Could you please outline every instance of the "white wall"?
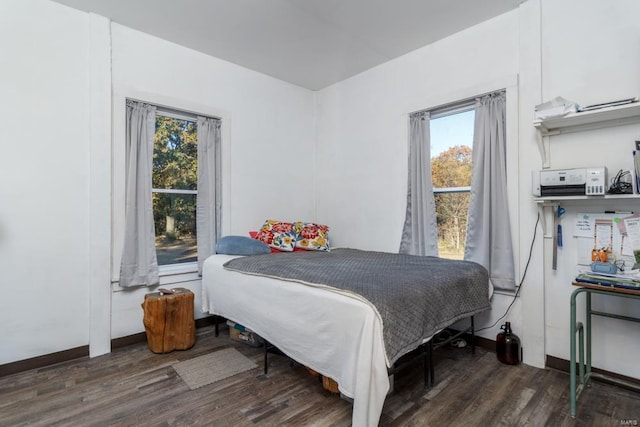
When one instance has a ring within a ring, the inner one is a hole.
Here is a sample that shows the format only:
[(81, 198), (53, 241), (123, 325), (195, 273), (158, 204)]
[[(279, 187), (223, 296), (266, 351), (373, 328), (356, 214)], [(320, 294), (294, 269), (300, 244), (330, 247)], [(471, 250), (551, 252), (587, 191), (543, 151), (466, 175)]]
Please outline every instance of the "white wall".
[(88, 20), (86, 14), (42, 0), (16, 1), (0, 1), (0, 126), (3, 130), (0, 159), (0, 285), (3, 294), (0, 300), (0, 364), (88, 344), (89, 336), (89, 253), (89, 77)]
[[(406, 207), (408, 148), (407, 136), (408, 116), (410, 112), (461, 100), (494, 90), (507, 88), (508, 107), (509, 175), (514, 177), (510, 184), (512, 219), (516, 248), (522, 240), (529, 242), (533, 233), (533, 224), (518, 227), (518, 132), (519, 14), (516, 10), (432, 44), (318, 92), (317, 128), (318, 186), (318, 217), (332, 227), (332, 240), (335, 245), (394, 252), (399, 248)], [(491, 313), (477, 316), (478, 326), (488, 326), (502, 314), (511, 300), (511, 296), (495, 295)], [(517, 301), (509, 318), (517, 332), (521, 329), (521, 314)], [(494, 340), (501, 322), (494, 328), (481, 334)]]
[[(112, 45), (114, 133), (113, 145), (114, 249), (113, 276), (117, 277), (124, 213), (124, 98), (128, 97), (222, 118), (223, 184), (223, 234), (246, 234), (250, 230), (257, 230), (267, 218), (290, 220), (315, 220), (313, 189), (315, 180), (314, 147), (314, 119), (315, 97), (313, 92), (177, 45), (114, 23), (112, 27)], [(112, 336), (118, 337), (140, 332), (142, 315), (140, 303), (148, 289), (121, 290), (114, 286)], [(173, 285), (192, 289), (196, 296), (196, 306), (200, 307), (200, 280), (193, 274), (163, 278), (161, 283), (180, 282)]]
[[(318, 95), (318, 211), (321, 218), (332, 225), (333, 239), (338, 245), (343, 241), (368, 249), (398, 250), (406, 205), (407, 135), (408, 113), (477, 95), (479, 90), (490, 90), (516, 84), (518, 69), (517, 13), (511, 13), (413, 52), (320, 91)], [(384, 232), (376, 232), (380, 226), (384, 224)]]
[[(266, 218), (314, 220), (314, 125), (315, 93), (109, 22), (101, 18), (44, 0), (10, 0), (0, 2), (0, 51), (2, 66), (0, 118), (4, 130), (0, 163), (0, 279), (6, 298), (0, 298), (0, 364), (16, 361), (91, 344), (93, 356), (109, 350), (109, 339), (143, 332), (141, 303), (148, 289), (108, 292), (111, 266), (98, 265), (106, 252), (116, 270), (119, 259), (118, 232), (122, 231), (123, 170), (122, 165), (124, 97), (128, 96), (223, 117), (224, 233), (243, 234), (262, 225)], [(162, 278), (164, 284), (194, 289), (199, 305), (200, 283), (195, 273)], [(114, 246), (108, 228), (111, 216)]]
[[(586, 104), (640, 95), (639, 4), (634, 0), (528, 0), (518, 9), (315, 93), (129, 29), (44, 0), (7, 0), (0, 2), (0, 51), (2, 66), (0, 117), (3, 133), (0, 172), (0, 283), (6, 296), (0, 300), (0, 364), (86, 345), (97, 335), (101, 341), (105, 330), (114, 338), (142, 331), (140, 302), (148, 290), (114, 291), (104, 304), (92, 301), (110, 281), (95, 264), (105, 251), (119, 257), (109, 234), (95, 231), (106, 218), (98, 213), (113, 198), (113, 241), (121, 228), (123, 98), (131, 96), (223, 117), (225, 141), (225, 233), (241, 234), (260, 225), (267, 216), (285, 219), (309, 218), (331, 225), (333, 244), (394, 252), (398, 247), (406, 205), (407, 113), (506, 86), (509, 92), (510, 190), (519, 277), (523, 273), (537, 213), (530, 195), (530, 171), (542, 167), (532, 123), (533, 105), (558, 95)], [(550, 238), (542, 242), (540, 230), (522, 294), (508, 317), (523, 340), (526, 362), (541, 367), (547, 354), (568, 360), (569, 300), (577, 255), (573, 239), (565, 238), (557, 272), (550, 271)], [(551, 165), (555, 168), (606, 162), (610, 169), (629, 168), (630, 142), (640, 138), (638, 125), (581, 135), (573, 134), (551, 144)], [(638, 378), (632, 355), (640, 353), (640, 332), (631, 324), (599, 318), (595, 333), (594, 366)], [(113, 87), (113, 129), (103, 130), (98, 123), (106, 118), (94, 97), (112, 83)], [(491, 314), (478, 320), (487, 325), (502, 314), (511, 297), (496, 294)], [(111, 141), (113, 171), (97, 165), (104, 139)], [(596, 304), (638, 316), (637, 304), (605, 301)], [(96, 79), (93, 67), (111, 57), (113, 73)], [(200, 284), (194, 275), (185, 275), (181, 284), (197, 291)], [(637, 203), (616, 205), (613, 209), (638, 210)], [(567, 220), (584, 207), (567, 206)], [(496, 328), (481, 335), (494, 339)], [(593, 206), (596, 211), (612, 206)]]
[[(484, 88), (510, 81), (510, 76), (517, 76), (518, 103), (508, 107), (510, 127), (516, 122), (515, 138), (508, 138), (510, 150), (518, 152), (516, 160), (508, 164), (509, 176), (516, 181), (510, 188), (519, 276), (523, 274), (538, 212), (532, 200), (530, 172), (542, 167), (533, 120), (533, 106), (559, 95), (577, 101), (583, 105), (640, 95), (639, 16), (640, 4), (632, 0), (613, 2), (566, 0), (528, 0), (518, 9), (389, 62), (318, 92), (317, 129), (318, 186), (317, 201), (319, 218), (332, 226), (332, 237), (335, 244), (395, 252), (398, 248), (404, 216), (407, 168), (407, 117), (409, 112), (434, 106), (482, 92)], [(531, 264), (519, 299), (507, 318), (523, 341), (525, 363), (543, 367), (546, 354), (569, 360), (569, 297), (574, 288), (570, 285), (577, 272), (575, 243), (570, 237), (559, 255), (559, 270), (551, 271), (551, 239), (543, 239), (539, 226)], [(615, 173), (620, 168), (630, 169), (633, 139), (640, 139), (640, 125), (561, 137), (551, 148), (552, 168), (589, 166), (604, 164)], [(640, 352), (640, 332), (633, 324), (607, 319), (597, 319), (594, 334), (594, 367), (639, 378), (634, 355)], [(495, 295), (491, 315), (479, 318), (481, 326), (491, 323), (501, 315), (511, 298), (505, 295)], [(630, 301), (598, 302), (601, 308), (616, 310), (628, 315), (639, 315), (640, 308)], [(638, 210), (638, 202), (607, 205), (607, 209)], [(585, 208), (565, 206), (569, 223), (576, 211)], [(493, 340), (497, 332), (495, 328), (480, 334)], [(587, 205), (595, 211), (603, 211), (605, 206)]]
[[(640, 95), (640, 26), (638, 22), (640, 3), (633, 0), (622, 0), (614, 2), (571, 0), (556, 1), (544, 0), (542, 4), (542, 87), (544, 100), (561, 96), (585, 105)], [(554, 168), (606, 165), (610, 174), (615, 174), (619, 169), (632, 170), (631, 153), (634, 148), (634, 140), (640, 140), (640, 124), (553, 137), (551, 141), (550, 166)], [(576, 273), (577, 251), (575, 239), (569, 236), (564, 238), (565, 246), (558, 254), (558, 271), (548, 270), (545, 282), (546, 338), (547, 354), (569, 360), (569, 299), (574, 287), (569, 284)], [(597, 317), (594, 321), (593, 365), (597, 367), (640, 379), (636, 355), (640, 353), (640, 331), (635, 323)], [(640, 202), (635, 201), (604, 204), (561, 204), (568, 211), (562, 221), (566, 229), (571, 230), (570, 223), (580, 211), (602, 212), (606, 210), (640, 210)], [(604, 298), (594, 297), (594, 309), (617, 312), (621, 314), (640, 316), (640, 303), (634, 301), (610, 297)], [(549, 250), (552, 242), (548, 240), (546, 245)]]

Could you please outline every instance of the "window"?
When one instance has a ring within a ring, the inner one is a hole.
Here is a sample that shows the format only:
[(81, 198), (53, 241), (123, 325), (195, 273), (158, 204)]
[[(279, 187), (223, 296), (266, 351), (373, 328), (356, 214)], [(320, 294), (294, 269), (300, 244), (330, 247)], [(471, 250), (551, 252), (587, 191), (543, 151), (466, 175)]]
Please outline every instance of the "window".
[(431, 161), (432, 181), (435, 201), (438, 232), (438, 252), (440, 257), (452, 259), (463, 259), (466, 239), (467, 221), (472, 171), (472, 154), (475, 112), (473, 105), (459, 105), (444, 111), (435, 111), (431, 113), (430, 125)]
[[(514, 256), (509, 211), (507, 160), (515, 152), (507, 150), (507, 90), (500, 90), (443, 107), (409, 113), (409, 157), (406, 216), (401, 238), (400, 253), (419, 255), (438, 255), (449, 258), (461, 258), (481, 264), (488, 270), (494, 288), (509, 291), (516, 289)], [(433, 172), (430, 177), (424, 173), (430, 165)], [(470, 187), (473, 181), (473, 193)]]
[(158, 265), (170, 265), (197, 261), (196, 214), (198, 167), (197, 156), (197, 125), (195, 117), (191, 118), (158, 110), (156, 118), (153, 159), (152, 186), (153, 215), (156, 235), (155, 242)]
[(161, 282), (160, 277), (186, 273), (201, 272), (204, 260), (213, 253), (221, 231), (222, 187), (221, 149), (222, 141), (222, 120), (216, 117), (187, 112), (124, 97), (123, 144), (114, 146), (115, 165), (122, 174), (114, 174), (114, 211), (117, 218), (114, 227), (114, 260), (120, 259), (119, 264), (113, 263), (113, 279), (123, 288), (156, 285)]

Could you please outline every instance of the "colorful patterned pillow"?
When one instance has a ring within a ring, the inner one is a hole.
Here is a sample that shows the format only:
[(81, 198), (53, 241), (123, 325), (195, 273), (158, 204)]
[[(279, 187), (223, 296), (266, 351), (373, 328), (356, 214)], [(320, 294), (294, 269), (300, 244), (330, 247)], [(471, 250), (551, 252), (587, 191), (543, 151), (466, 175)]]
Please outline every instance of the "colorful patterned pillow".
[(260, 231), (258, 233), (255, 238), (264, 242), (269, 246), (279, 250), (289, 252), (294, 250), (297, 234), (292, 223), (282, 222), (274, 220), (266, 220)]
[(297, 235), (297, 239), (295, 243), (295, 247), (307, 250), (326, 251), (330, 250), (328, 237), (329, 227), (320, 224), (312, 223), (297, 222), (293, 224)]
[[(259, 232), (257, 231), (249, 231), (249, 236), (253, 239), (258, 239), (257, 236)], [(267, 247), (269, 248), (271, 253), (282, 253), (282, 251), (277, 249), (273, 247)], [(297, 252), (304, 251), (303, 249), (296, 247), (294, 247), (293, 252)], [(263, 242), (261, 241), (261, 243), (265, 243)]]

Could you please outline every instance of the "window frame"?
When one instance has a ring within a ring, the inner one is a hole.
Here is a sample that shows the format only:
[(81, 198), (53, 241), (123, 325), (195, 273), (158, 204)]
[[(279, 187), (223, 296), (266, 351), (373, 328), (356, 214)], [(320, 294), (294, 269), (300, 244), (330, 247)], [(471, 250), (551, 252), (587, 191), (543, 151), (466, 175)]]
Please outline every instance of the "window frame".
[[(425, 110), (429, 112), (429, 121), (464, 113), (471, 111), (475, 111), (475, 98), (450, 103), (440, 107), (430, 110)], [(434, 196), (440, 194), (465, 193), (471, 193), (471, 186), (462, 186), (460, 187), (432, 187), (432, 189)], [(432, 159), (430, 153), (430, 169), (432, 166)], [(470, 144), (473, 151), (473, 139)], [(465, 247), (466, 245), (466, 231), (465, 233)], [(431, 143), (431, 134), (429, 140)]]
[[(181, 272), (188, 272), (197, 271), (198, 262), (196, 257), (196, 261), (180, 263), (158, 265), (159, 272), (159, 276), (177, 274)], [(197, 131), (197, 116), (183, 111), (158, 106), (156, 112), (156, 117), (161, 116), (173, 119), (192, 122), (196, 124), (196, 133)], [(197, 202), (197, 198), (198, 190), (172, 189), (160, 189), (152, 187), (150, 193), (174, 194), (196, 195), (196, 204)], [(157, 238), (157, 229), (155, 238)]]
[[(125, 147), (126, 100), (130, 99), (155, 105), (158, 109), (175, 114), (182, 110), (191, 115), (212, 117), (221, 120), (221, 140), (222, 218), (222, 234), (230, 234), (230, 204), (225, 202), (230, 198), (230, 146), (231, 142), (230, 125), (232, 117), (230, 112), (210, 105), (205, 105), (188, 100), (152, 93), (140, 91), (130, 88), (124, 88), (113, 93), (113, 110), (111, 150), (112, 159), (111, 180), (111, 246), (110, 251), (111, 257), (110, 278), (112, 290), (116, 292), (125, 291), (119, 285), (120, 265), (124, 240), (126, 177), (126, 145)], [(197, 262), (163, 266), (159, 267), (160, 281), (160, 286), (172, 285), (200, 280), (197, 268)]]
[[(452, 92), (439, 93), (429, 98), (428, 103), (423, 99), (416, 100), (406, 111), (406, 117), (413, 113), (422, 112), (436, 112), (447, 106), (458, 104), (466, 100), (473, 100), (484, 95), (504, 90), (506, 94), (506, 139), (513, 142), (507, 144), (507, 173), (510, 178), (508, 182), (509, 202), (509, 212), (520, 212), (520, 196), (530, 190), (530, 182), (521, 183), (519, 170), (526, 170), (531, 167), (530, 159), (521, 159), (519, 155), (519, 141), (523, 138), (535, 137), (535, 129), (529, 126), (521, 130), (520, 123), (530, 123), (529, 111), (522, 112), (519, 107), (522, 94), (519, 93), (519, 75), (515, 73), (501, 76), (466, 86)], [(522, 214), (518, 215), (510, 215), (513, 244), (516, 260), (521, 259), (521, 254), (527, 253), (529, 246), (529, 233), (521, 230), (520, 225)], [(516, 277), (521, 277), (524, 263), (516, 261)], [(494, 294), (499, 294), (512, 296), (513, 292), (494, 290)], [(526, 238), (521, 248), (523, 232)], [(524, 97), (529, 97), (533, 94), (526, 92)], [(527, 191), (520, 188), (523, 184)]]

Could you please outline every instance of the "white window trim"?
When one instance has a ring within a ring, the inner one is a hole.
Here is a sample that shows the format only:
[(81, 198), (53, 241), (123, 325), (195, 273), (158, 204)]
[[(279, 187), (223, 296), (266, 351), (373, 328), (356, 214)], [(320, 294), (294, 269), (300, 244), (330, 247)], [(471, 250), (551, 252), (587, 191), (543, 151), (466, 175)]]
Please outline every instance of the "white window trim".
[[(475, 98), (462, 100), (441, 106), (429, 111), (429, 121), (433, 120), (464, 113), (471, 111), (475, 111)], [(443, 194), (466, 193), (471, 193), (471, 186), (463, 186), (461, 187), (440, 187), (442, 188), (434, 187), (432, 190), (434, 195)], [(473, 147), (473, 137), (469, 145)], [(440, 227), (438, 224), (438, 237), (440, 232)], [(466, 246), (466, 238), (464, 243)]]
[(195, 190), (174, 189), (164, 189), (152, 188), (152, 192), (158, 193), (173, 194), (180, 194), (197, 195), (199, 191)]
[(163, 265), (159, 266), (159, 273), (160, 277), (169, 276), (174, 276), (193, 272), (197, 273), (197, 262), (188, 262), (186, 263), (180, 263)]
[(188, 113), (183, 111), (175, 111), (167, 109), (167, 107), (158, 107), (156, 112), (157, 116), (162, 116), (174, 119), (187, 121), (192, 122), (197, 122), (197, 116)]
[[(125, 215), (124, 215), (125, 197), (125, 141), (126, 99), (134, 99), (158, 106), (158, 115), (175, 116), (181, 116), (176, 111), (183, 111), (188, 113), (178, 118), (193, 121), (199, 115), (221, 119), (222, 161), (222, 198), (223, 202), (222, 213), (222, 234), (229, 234), (231, 228), (230, 201), (230, 148), (231, 138), (230, 131), (231, 117), (230, 112), (183, 99), (178, 99), (157, 94), (144, 92), (131, 88), (124, 88), (113, 93), (112, 175), (112, 197), (111, 202), (112, 216), (111, 239), (111, 279), (113, 291), (124, 290), (119, 285), (119, 271), (123, 245)], [(160, 286), (192, 281), (200, 279), (197, 270), (197, 262), (159, 266)], [(198, 191), (196, 190), (181, 190), (185, 191)]]
[(455, 193), (470, 192), (472, 187), (468, 186), (464, 186), (466, 187), (453, 187), (433, 188), (434, 195), (435, 194), (440, 194)]
[[(162, 277), (173, 276), (188, 273), (197, 272), (197, 261), (195, 262), (180, 263), (159, 265), (158, 268), (161, 283), (162, 285)], [(197, 123), (197, 116), (188, 112), (171, 109), (163, 106), (159, 106), (156, 112), (156, 116), (167, 117), (173, 119)], [(174, 188), (167, 189), (152, 188), (152, 193), (177, 194), (198, 195), (198, 190), (172, 189)]]
[[(201, 278), (197, 271), (197, 262), (190, 263), (176, 264), (169, 266), (160, 266), (159, 271), (160, 281), (159, 285), (151, 286), (140, 286), (132, 288), (121, 288), (118, 281), (112, 281), (112, 291), (115, 292), (127, 291), (133, 289), (143, 288), (148, 289), (154, 289), (158, 287), (169, 286), (173, 286), (182, 283), (192, 282), (201, 280)], [(170, 268), (162, 268), (164, 267), (172, 267)]]
[[(442, 118), (471, 111), (475, 111), (475, 98), (471, 99), (467, 99), (437, 107), (432, 110), (429, 110), (429, 121)], [(445, 194), (454, 193), (471, 192), (471, 186), (466, 186), (464, 187), (451, 187), (433, 188), (433, 194)], [(471, 145), (473, 145), (473, 141), (471, 141)]]
[(438, 119), (453, 115), (459, 114), (475, 110), (475, 98), (472, 100), (465, 100), (440, 107), (435, 108), (434, 110), (430, 110), (430, 120)]

